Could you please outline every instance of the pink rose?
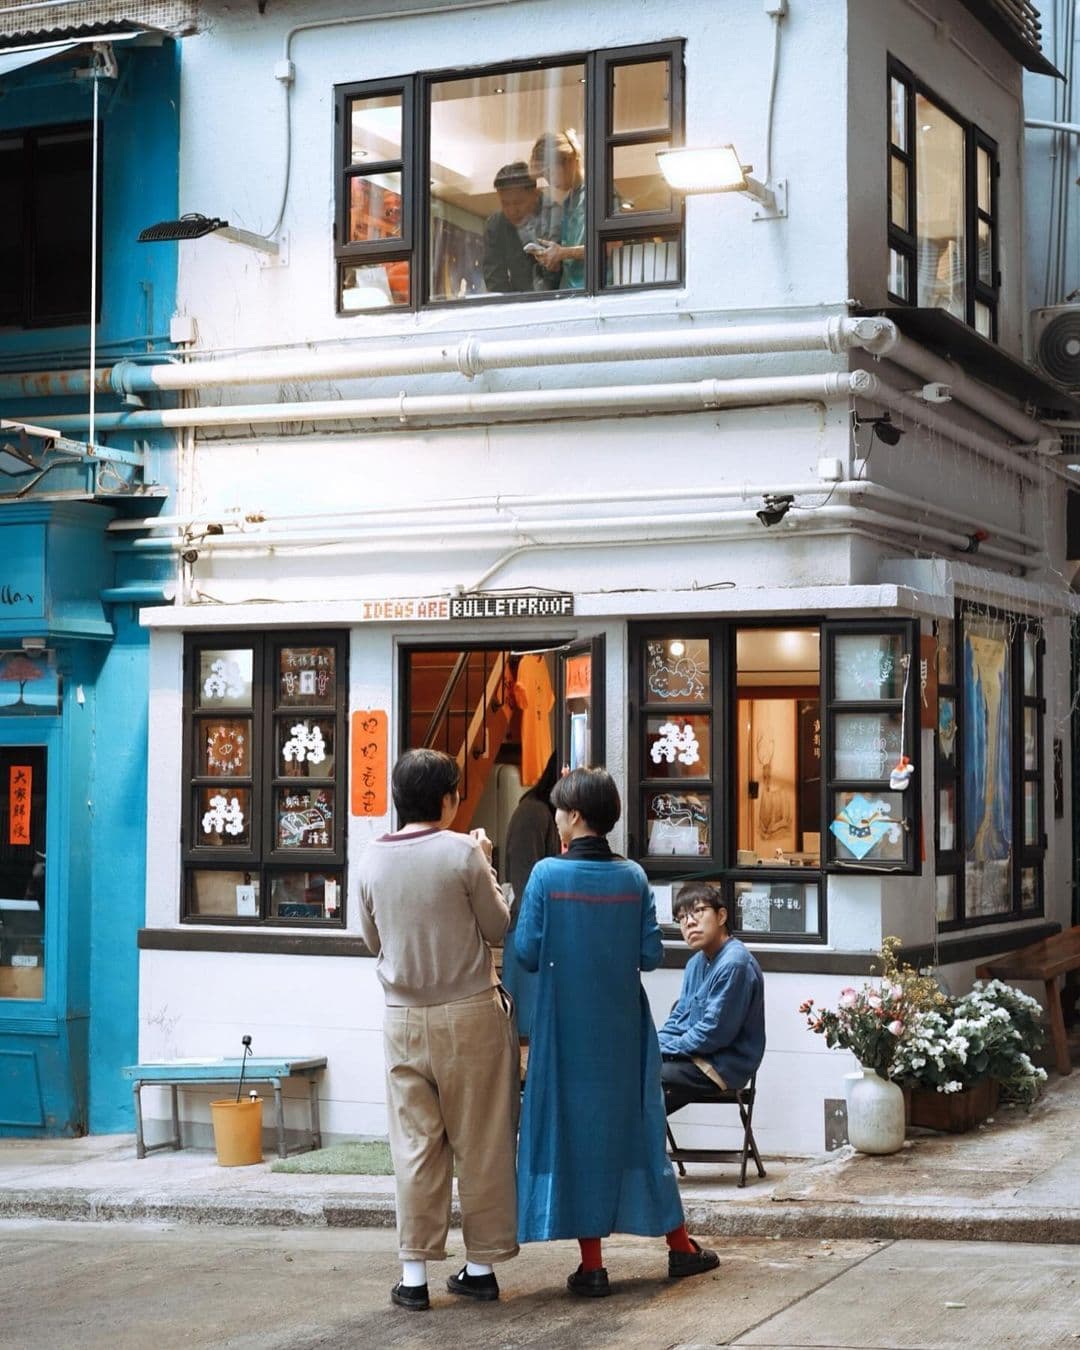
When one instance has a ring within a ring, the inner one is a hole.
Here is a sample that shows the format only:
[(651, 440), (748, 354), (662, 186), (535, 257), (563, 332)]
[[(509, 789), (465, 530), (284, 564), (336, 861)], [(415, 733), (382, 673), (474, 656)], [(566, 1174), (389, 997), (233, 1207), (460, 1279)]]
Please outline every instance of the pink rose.
[(839, 1008), (848, 1009), (854, 1007), (857, 999), (856, 992), (852, 989), (846, 989), (841, 992), (838, 1001)]
[(869, 1007), (876, 1010), (882, 1008), (883, 1002), (879, 996), (874, 994), (869, 994), (866, 1001)]
[(889, 1025), (888, 1029), (894, 1036), (898, 1037), (902, 1035), (904, 1030), (904, 1024), (898, 1020), (894, 1020)]
[(888, 992), (893, 1000), (900, 1000), (903, 996), (903, 990), (901, 986), (897, 985), (893, 985)]

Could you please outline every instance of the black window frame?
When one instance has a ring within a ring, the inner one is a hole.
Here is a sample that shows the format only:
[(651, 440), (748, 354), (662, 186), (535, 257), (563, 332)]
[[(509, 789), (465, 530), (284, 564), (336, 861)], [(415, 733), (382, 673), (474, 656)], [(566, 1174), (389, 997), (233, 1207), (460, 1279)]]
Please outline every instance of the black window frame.
[[(532, 60), (423, 72), (389, 78), (339, 84), (334, 87), (334, 148), (335, 196), (333, 237), (335, 310), (338, 317), (387, 312), (413, 312), (422, 309), (540, 301), (586, 295), (679, 288), (685, 285), (686, 261), (684, 196), (672, 191), (670, 210), (613, 215), (606, 207), (613, 199), (612, 168), (613, 150), (622, 145), (668, 141), (673, 148), (683, 145), (685, 117), (684, 39), (674, 38), (652, 43), (591, 51), (563, 53)], [(446, 80), (550, 69), (577, 64), (585, 68), (584, 164), (586, 195), (586, 286), (539, 292), (503, 292), (466, 298), (433, 298), (430, 293), (429, 137), (432, 87)], [(611, 77), (616, 69), (664, 59), (669, 60), (671, 126), (618, 134), (613, 131)], [(388, 171), (402, 173), (402, 238), (348, 242), (349, 182), (359, 176)], [(353, 166), (349, 153), (349, 100), (398, 93), (402, 99), (402, 158)], [(677, 278), (637, 285), (618, 285), (605, 282), (604, 253), (606, 242), (659, 239), (677, 239), (680, 263)], [(349, 266), (404, 262), (409, 264), (409, 303), (349, 311), (341, 308), (343, 270)]]
[[(85, 133), (93, 145), (93, 128), (89, 121), (51, 123), (0, 130), (0, 141), (22, 139), (22, 232), (20, 254), (22, 281), (18, 314), (0, 315), (0, 331), (18, 331), (87, 325), (91, 322), (90, 277), (88, 268), (86, 278), (87, 294), (85, 309), (73, 309), (67, 312), (41, 315), (36, 308), (34, 283), (37, 270), (34, 261), (36, 242), (33, 217), (35, 200), (33, 188), (38, 142), (43, 139), (74, 133)], [(104, 134), (99, 132), (96, 151), (98, 180), (97, 229), (99, 240), (102, 234), (103, 216), (102, 168), (104, 157)], [(99, 247), (96, 263), (96, 310), (92, 321), (100, 323), (102, 300), (102, 251)], [(77, 215), (81, 210), (89, 219), (91, 208), (91, 192), (87, 191), (86, 201), (75, 206), (65, 203), (65, 210)]]
[[(822, 781), (822, 869), (833, 874), (844, 872), (900, 874), (914, 877), (921, 873), (921, 786), (919, 757), (916, 750), (919, 725), (918, 694), (919, 625), (917, 620), (823, 620), (821, 627), (821, 697), (823, 758)], [(903, 818), (904, 856), (903, 860), (851, 860), (834, 857), (835, 837), (826, 823), (833, 821), (833, 797), (840, 792), (895, 794), (889, 785), (889, 773), (878, 779), (842, 777), (834, 771), (836, 743), (835, 717), (846, 714), (869, 715), (890, 713), (901, 716), (903, 735), (900, 752), (914, 766), (908, 786), (900, 792), (908, 812)], [(909, 662), (901, 682), (901, 695), (897, 698), (841, 699), (835, 692), (835, 639), (846, 636), (870, 636), (876, 634), (899, 635)]]
[[(348, 760), (348, 667), (349, 637), (346, 630), (291, 630), (204, 632), (185, 635), (183, 667), (183, 717), (180, 920), (183, 925), (345, 929), (347, 913), (347, 822), (349, 811)], [(327, 848), (282, 849), (276, 845), (275, 793), (284, 786), (313, 782), (318, 786), (333, 785), (334, 796), (333, 845)], [(334, 722), (334, 773), (320, 778), (289, 778), (276, 774), (276, 723), (289, 715)], [(335, 694), (333, 704), (309, 707), (277, 703), (277, 652), (285, 647), (308, 648), (320, 646), (335, 649)], [(202, 650), (250, 649), (253, 654), (251, 707), (214, 710), (199, 706), (196, 690)], [(244, 847), (198, 845), (198, 791), (226, 783), (250, 788), (251, 843)], [(197, 727), (214, 717), (251, 718), (250, 773), (226, 779), (198, 774)], [(324, 870), (340, 873), (337, 916), (276, 916), (271, 914), (271, 879), (281, 873)], [(259, 880), (259, 912), (255, 916), (203, 914), (192, 911), (193, 876), (200, 871), (237, 871)]]
[[(1045, 824), (1047, 767), (1044, 742), (1046, 707), (1044, 679), (1046, 646), (1039, 621), (998, 610), (975, 609), (960, 602), (954, 610), (954, 685), (945, 686), (945, 697), (955, 697), (956, 733), (954, 756), (954, 780), (941, 776), (940, 766), (935, 775), (935, 847), (940, 836), (940, 799), (937, 793), (939, 784), (955, 780), (956, 849), (943, 853), (936, 849), (935, 877), (954, 877), (955, 910), (952, 919), (937, 919), (938, 932), (966, 930), (1043, 916), (1045, 912), (1045, 863), (1048, 846)], [(1011, 908), (1003, 913), (968, 915), (966, 911), (966, 864), (964, 798), (964, 743), (967, 730), (963, 694), (964, 619), (967, 614), (1007, 625), (1010, 636), (1009, 662), (1011, 689), (1009, 715), (1012, 760), (1010, 818), (1014, 845), (1010, 886)], [(1036, 842), (1029, 844), (1025, 839), (1024, 789), (1027, 782), (1036, 785)], [(1024, 763), (1024, 713), (1030, 710), (1035, 714), (1035, 768), (1028, 770)], [(1024, 647), (1026, 637), (1034, 641), (1036, 693), (1029, 695), (1024, 692)], [(1032, 906), (1022, 906), (1022, 873), (1034, 869), (1036, 903)], [(934, 733), (936, 766), (942, 765), (939, 724)], [(942, 698), (942, 687), (939, 683), (938, 698)]]
[[(830, 879), (840, 874), (920, 876), (921, 789), (916, 751), (919, 726), (918, 623), (913, 620), (871, 619), (827, 619), (820, 616), (778, 614), (753, 618), (651, 620), (629, 625), (629, 645), (627, 850), (655, 882), (674, 883), (696, 880), (715, 882), (724, 898), (734, 933), (755, 944), (825, 945), (829, 942), (828, 897)], [(818, 867), (737, 866), (737, 801), (729, 789), (737, 743), (737, 634), (754, 629), (809, 629), (818, 632), (820, 657), (818, 691), (821, 727), (820, 819), (821, 851)], [(904, 861), (830, 860), (829, 849), (832, 792), (853, 787), (889, 792), (887, 781), (843, 780), (832, 775), (835, 713), (864, 710), (874, 712), (900, 710), (901, 700), (840, 700), (833, 696), (832, 658), (833, 638), (838, 635), (872, 636), (881, 633), (900, 634), (909, 659), (903, 751), (916, 764), (904, 797), (908, 809)], [(668, 858), (646, 853), (646, 800), (660, 785), (698, 787), (707, 780), (655, 778), (644, 770), (647, 718), (663, 710), (711, 714), (710, 774), (707, 779), (711, 803), (711, 854), (697, 862), (684, 856)], [(644, 698), (647, 641), (675, 637), (687, 639), (704, 638), (710, 642), (710, 702), (681, 705), (677, 700), (655, 701)], [(817, 932), (767, 932), (737, 928), (736, 887), (747, 882), (812, 886), (817, 888), (818, 923)], [(674, 925), (665, 925), (664, 937), (677, 941), (681, 935)]]
[[(961, 128), (964, 140), (964, 220), (965, 242), (964, 269), (965, 293), (965, 324), (976, 329), (976, 303), (987, 306), (990, 317), (989, 341), (998, 342), (1001, 279), (998, 229), (999, 215), (1000, 160), (998, 143), (975, 123), (966, 118), (922, 81), (905, 65), (890, 56), (887, 65), (886, 89), (888, 162), (885, 185), (885, 207), (889, 248), (903, 259), (908, 297), (888, 291), (890, 303), (918, 308), (917, 265), (918, 231), (917, 197), (916, 96), (925, 97)], [(907, 174), (906, 209), (908, 226), (906, 230), (892, 221), (892, 191), (891, 174), (893, 159), (905, 164)], [(893, 80), (905, 86), (905, 150), (893, 143), (890, 131)], [(992, 285), (980, 280), (978, 261), (978, 225), (981, 219), (990, 226)], [(978, 205), (977, 170), (979, 149), (990, 155), (991, 204), (987, 212)]]

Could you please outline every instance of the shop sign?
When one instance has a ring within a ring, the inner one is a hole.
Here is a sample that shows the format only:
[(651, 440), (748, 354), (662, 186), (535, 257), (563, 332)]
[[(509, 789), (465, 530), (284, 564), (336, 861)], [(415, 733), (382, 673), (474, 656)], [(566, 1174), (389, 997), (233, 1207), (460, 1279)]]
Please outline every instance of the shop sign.
[(354, 816), (375, 817), (386, 815), (388, 809), (387, 792), (387, 776), (389, 753), (388, 716), (384, 710), (368, 710), (354, 711), (351, 720), (351, 811)]
[(0, 621), (38, 619), (44, 615), (44, 529), (37, 525), (19, 525), (0, 528)]
[(442, 597), (386, 598), (360, 601), (360, 618), (362, 622), (410, 621), (477, 620), (568, 617), (574, 615), (574, 596), (566, 593), (502, 593), (496, 594), (479, 593)]
[(9, 779), (9, 846), (25, 846), (31, 843), (31, 813), (32, 765), (15, 765), (10, 766)]
[(55, 715), (59, 712), (60, 698), (60, 676), (56, 668), (55, 653), (50, 650), (39, 652), (28, 652), (21, 649), (6, 650), (0, 649), (0, 717), (8, 715)]
[(591, 654), (587, 652), (568, 658), (565, 663), (565, 694), (566, 698), (588, 698), (591, 693)]

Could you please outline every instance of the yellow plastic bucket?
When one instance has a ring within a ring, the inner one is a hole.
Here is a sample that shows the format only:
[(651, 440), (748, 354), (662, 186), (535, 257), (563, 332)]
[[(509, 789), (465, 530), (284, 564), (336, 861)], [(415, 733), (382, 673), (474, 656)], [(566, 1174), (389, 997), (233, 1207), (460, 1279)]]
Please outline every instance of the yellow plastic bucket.
[(228, 1100), (211, 1101), (210, 1105), (217, 1161), (220, 1166), (240, 1166), (258, 1163), (263, 1160), (262, 1143), (262, 1100), (256, 1098), (238, 1101)]

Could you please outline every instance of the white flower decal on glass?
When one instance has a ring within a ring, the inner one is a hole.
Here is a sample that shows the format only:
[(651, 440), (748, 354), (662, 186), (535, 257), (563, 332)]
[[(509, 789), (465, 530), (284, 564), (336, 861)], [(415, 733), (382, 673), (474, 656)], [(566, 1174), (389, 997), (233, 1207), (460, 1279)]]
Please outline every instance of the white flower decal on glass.
[(290, 739), (286, 741), (282, 748), (283, 759), (288, 763), (294, 762), (302, 763), (306, 760), (312, 764), (322, 763), (326, 756), (325, 744), (321, 728), (317, 725), (312, 727), (303, 722), (292, 725)]
[(239, 698), (244, 692), (243, 678), (238, 664), (234, 661), (229, 661), (219, 658), (211, 663), (210, 673), (205, 679), (203, 688), (204, 696), (208, 698), (219, 698), (227, 695), (232, 698)]
[(227, 798), (223, 795), (217, 794), (210, 798), (209, 809), (202, 817), (202, 826), (204, 834), (216, 834), (227, 833), (235, 836), (241, 834), (244, 828), (244, 816), (237, 797)]
[(699, 762), (699, 743), (690, 724), (680, 725), (674, 722), (664, 722), (659, 728), (659, 738), (651, 745), (650, 754), (652, 761), (658, 764), (663, 760), (670, 764), (676, 761), (688, 766)]

